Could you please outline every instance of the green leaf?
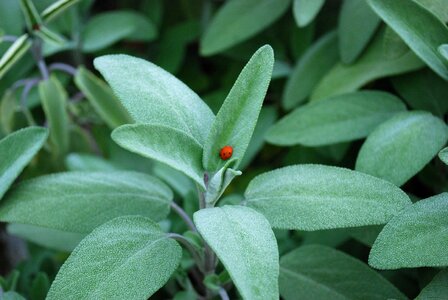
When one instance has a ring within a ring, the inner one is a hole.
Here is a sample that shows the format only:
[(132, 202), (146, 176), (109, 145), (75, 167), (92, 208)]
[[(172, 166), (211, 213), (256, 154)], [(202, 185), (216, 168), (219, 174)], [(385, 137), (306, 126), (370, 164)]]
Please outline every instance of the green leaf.
[(205, 194), (205, 201), (208, 206), (214, 207), (216, 203), (220, 198), (228, 186), (231, 182), (236, 176), (240, 176), (243, 172), (230, 168), (234, 163), (235, 159), (231, 159), (218, 171), (210, 178), (207, 187)]
[(98, 156), (82, 153), (72, 153), (67, 155), (65, 159), (65, 165), (69, 171), (112, 171), (122, 169), (124, 169), (105, 159)]
[(319, 165), (294, 165), (264, 173), (254, 178), (250, 183), (245, 192), (246, 204), (265, 215), (274, 228), (289, 229), (297, 229), (311, 231), (315, 230), (384, 224), (411, 202), (408, 196), (398, 188), (389, 182), (358, 172), (343, 168)]
[(204, 168), (208, 171), (214, 172), (223, 167), (225, 163), (219, 156), (220, 150), (227, 145), (233, 147), (233, 153), (232, 158), (238, 159), (233, 168), (237, 168), (245, 153), (253, 133), (271, 77), (274, 60), (274, 54), (271, 46), (263, 46), (254, 54), (241, 72), (218, 113), (212, 125), (208, 136), (204, 146), (204, 153), (202, 159)]
[(14, 123), (15, 115), (18, 109), (17, 100), (13, 90), (8, 90), (4, 92), (4, 93), (0, 101), (0, 123), (2, 131), (6, 134), (11, 133), (14, 129)]
[(125, 216), (113, 220), (97, 228), (81, 242), (61, 268), (54, 281), (47, 296), (47, 300), (72, 299), (82, 300), (87, 299), (147, 299), (165, 284), (176, 269), (180, 261), (182, 253), (180, 246), (161, 231), (158, 225), (146, 218), (138, 216)]
[(443, 149), (438, 153), (438, 156), (440, 159), (441, 160), (447, 165), (448, 165), (448, 147), (447, 147)]
[(418, 69), (424, 65), (423, 62), (410, 51), (405, 54), (397, 58), (387, 59), (384, 50), (383, 44), (384, 30), (380, 30), (366, 49), (356, 62), (350, 65), (346, 65), (341, 63), (335, 65), (331, 71), (327, 73), (314, 90), (311, 96), (312, 100), (320, 99), (335, 95), (354, 91), (360, 88), (366, 84), (379, 78), (396, 75)]
[(325, 246), (313, 245), (300, 247), (283, 256), (280, 261), (280, 293), (285, 300), (300, 299), (394, 299), (408, 299), (399, 290), (379, 274), (360, 261), (340, 251)]
[(290, 0), (247, 0), (243, 1), (230, 1), (224, 4), (212, 19), (211, 23), (207, 25), (206, 30), (200, 42), (200, 50), (201, 54), (207, 56), (221, 52), (257, 34), (283, 15), (289, 7)]
[(106, 172), (69, 172), (43, 176), (23, 182), (10, 192), (0, 207), (0, 220), (13, 223), (20, 223), (79, 233), (88, 233), (96, 227), (109, 220), (122, 215), (144, 215), (158, 222), (163, 219), (169, 214), (169, 206), (173, 196), (171, 191), (166, 185), (156, 178), (140, 173), (125, 171), (108, 171)]
[(416, 2), (407, 0), (396, 0), (392, 1), (384, 0), (368, 0), (369, 4), (373, 9), (403, 40), (431, 69), (447, 81), (448, 79), (448, 62), (444, 61), (437, 51), (438, 46), (448, 41), (448, 29), (442, 21), (429, 11)]
[(29, 128), (22, 129), (7, 136), (4, 139), (0, 140), (0, 199), (1, 199), (10, 186), (43, 145), (48, 136), (48, 132), (45, 128), (35, 127), (27, 127)]
[(68, 151), (69, 145), (69, 131), (68, 114), (66, 110), (67, 100), (67, 93), (62, 85), (56, 77), (52, 76), (50, 79), (40, 82), (38, 86), (39, 93), (50, 131), (50, 140), (52, 143), (56, 155), (63, 155)]
[(35, 6), (34, 5), (32, 0), (20, 0), (20, 2), (21, 8), (25, 18), (26, 24), (28, 28), (29, 31), (38, 30), (39, 30), (40, 25), (42, 22), (41, 18)]
[(315, 18), (325, 3), (325, 0), (294, 0), (293, 5), (293, 12), (294, 18), (296, 22), (299, 27), (304, 27), (311, 23)]
[(421, 170), (431, 160), (435, 157), (442, 147), (446, 144), (448, 137), (448, 129), (441, 119), (437, 118), (426, 112), (412, 111), (414, 112), (404, 112), (399, 114), (380, 125), (372, 132), (364, 143), (359, 152), (356, 163), (356, 170), (387, 180), (398, 186), (402, 185)]
[(374, 34), (380, 22), (379, 18), (369, 6), (365, 0), (344, 0), (340, 13), (338, 27), (339, 49), (342, 62), (348, 64), (353, 63), (358, 58)]
[(133, 124), (131, 125), (124, 125), (114, 130), (112, 134), (112, 139), (122, 147), (130, 151), (146, 157), (151, 158), (166, 164), (183, 173), (192, 179), (205, 189), (204, 181), (203, 177), (204, 173), (201, 162), (202, 156), (202, 146), (192, 137), (179, 130), (167, 126), (152, 124)]
[(442, 299), (448, 295), (448, 269), (443, 269), (445, 270), (440, 271), (432, 280), (420, 293), (415, 300), (441, 299)]
[(172, 75), (153, 64), (141, 59), (125, 55), (107, 55), (94, 60), (95, 68), (99, 70), (135, 121), (139, 123), (156, 123), (175, 128), (193, 137), (203, 146), (214, 118), (213, 114), (208, 106), (188, 87)]
[(31, 283), (31, 285), (29, 293), (30, 298), (34, 300), (45, 300), (48, 291), (50, 287), (50, 281), (47, 274), (41, 271), (40, 270), (35, 276)]
[(380, 124), (393, 116), (397, 113), (406, 109), (404, 104), (394, 95), (378, 91), (360, 91), (347, 94), (334, 96), (320, 101), (316, 101), (300, 107), (284, 117), (272, 127), (267, 133), (266, 140), (271, 143), (277, 145), (293, 145), (300, 144), (308, 146), (322, 146), (364, 138)]
[(15, 292), (11, 291), (4, 293), (2, 297), (2, 300), (26, 300), (26, 298), (25, 298), (19, 294)]
[(310, 47), (298, 61), (293, 71), (286, 84), (282, 100), (282, 106), (288, 111), (299, 104), (303, 103), (326, 73), (338, 62), (339, 57), (337, 49), (337, 36), (336, 32), (330, 32), (323, 36)]
[(24, 34), (17, 39), (8, 49), (3, 55), (0, 60), (0, 80), (8, 70), (22, 57), (23, 57), (28, 50), (31, 46), (31, 43), (28, 34)]
[(445, 44), (438, 47), (438, 49), (439, 53), (444, 57), (447, 62), (448, 60), (448, 44)]
[(59, 15), (70, 7), (80, 1), (78, 0), (60, 0), (55, 2), (45, 9), (44, 10), (41, 14), (42, 18), (44, 22), (48, 22), (55, 18), (55, 17)]
[(84, 67), (80, 67), (75, 76), (75, 82), (77, 86), (85, 95), (96, 111), (111, 129), (113, 129), (121, 125), (134, 122), (119, 100), (114, 94), (111, 88), (104, 82)]
[(391, 269), (424, 267), (429, 266), (433, 267), (448, 266), (448, 257), (445, 250), (448, 249), (448, 240), (446, 234), (448, 230), (448, 193), (443, 193), (438, 195), (419, 201), (403, 210), (400, 214), (395, 217), (386, 225), (377, 238), (371, 250), (369, 257), (369, 264), (375, 268), (382, 269)]
[(50, 44), (54, 46), (64, 46), (68, 43), (65, 38), (61, 35), (55, 32), (47, 27), (43, 25), (41, 25), (39, 30), (35, 31), (35, 35), (39, 36), (43, 41)]
[(211, 247), (225, 267), (237, 288), (243, 299), (279, 299), (278, 286), (279, 265), (278, 258), (278, 252), (276, 240), (268, 222), (263, 216), (250, 208), (239, 206), (223, 206), (225, 207), (203, 209), (196, 212), (193, 217), (198, 230), (207, 243)]

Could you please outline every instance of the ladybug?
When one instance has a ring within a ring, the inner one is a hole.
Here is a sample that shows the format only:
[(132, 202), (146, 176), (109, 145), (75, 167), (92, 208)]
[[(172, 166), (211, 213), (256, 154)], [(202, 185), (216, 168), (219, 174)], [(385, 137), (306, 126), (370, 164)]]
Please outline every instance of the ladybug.
[(227, 160), (232, 157), (233, 152), (233, 148), (232, 147), (227, 145), (228, 146), (225, 146), (221, 149), (219, 154), (222, 160)]

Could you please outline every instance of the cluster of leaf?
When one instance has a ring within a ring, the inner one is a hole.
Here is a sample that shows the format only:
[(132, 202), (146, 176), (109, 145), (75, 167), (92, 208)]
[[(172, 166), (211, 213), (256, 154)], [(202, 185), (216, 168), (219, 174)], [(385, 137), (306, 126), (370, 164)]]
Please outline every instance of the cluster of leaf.
[[(447, 191), (448, 129), (444, 121), (448, 110), (448, 0), (292, 0), (175, 1), (151, 0), (134, 3), (122, 1), (64, 0), (58, 1), (0, 0), (0, 79), (0, 135), (0, 221), (7, 223), (8, 233), (28, 241), (29, 257), (11, 272), (0, 279), (0, 299), (146, 299), (211, 299), (216, 298), (279, 299), (443, 299), (448, 293), (448, 196)], [(223, 161), (218, 153), (225, 146), (233, 147), (231, 159)]]

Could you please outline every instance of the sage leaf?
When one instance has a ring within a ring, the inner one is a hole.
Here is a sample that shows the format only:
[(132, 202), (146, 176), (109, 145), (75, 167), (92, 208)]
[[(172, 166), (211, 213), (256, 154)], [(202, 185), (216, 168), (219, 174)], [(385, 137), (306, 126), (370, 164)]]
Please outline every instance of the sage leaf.
[(296, 22), (299, 27), (304, 27), (311, 23), (315, 18), (325, 3), (325, 0), (294, 0), (293, 5), (293, 15)]
[[(369, 4), (372, 8), (403, 40), (431, 69), (444, 79), (448, 81), (448, 64), (440, 55), (437, 51), (438, 46), (448, 41), (448, 29), (443, 22), (428, 10), (424, 8), (419, 4), (413, 1), (403, 0), (387, 1), (389, 0), (368, 0)], [(413, 16), (411, 22), (408, 16)]]
[(146, 157), (154, 159), (170, 166), (188, 176), (205, 189), (204, 180), (204, 172), (201, 161), (202, 157), (202, 146), (192, 137), (179, 130), (169, 127), (160, 125), (144, 124), (134, 124), (130, 125), (124, 125), (119, 127), (112, 132), (112, 139), (122, 147), (130, 151)]
[(278, 285), (279, 265), (276, 239), (268, 222), (263, 216), (252, 209), (241, 206), (227, 206), (203, 209), (196, 212), (193, 217), (198, 230), (204, 239), (216, 254), (230, 275), (243, 299), (279, 299)]
[(48, 28), (47, 26), (41, 25), (39, 29), (34, 34), (39, 37), (45, 42), (53, 46), (61, 47), (65, 47), (68, 43), (64, 37), (58, 33)]
[(212, 20), (200, 41), (200, 50), (201, 54), (207, 56), (221, 52), (255, 35), (270, 25), (285, 13), (289, 6), (291, 0), (246, 0), (244, 1), (230, 1), (224, 4), (215, 15)]
[(47, 296), (47, 300), (66, 299), (147, 299), (165, 284), (176, 269), (180, 261), (182, 253), (180, 246), (161, 231), (159, 226), (148, 219), (140, 216), (125, 216), (114, 219), (97, 228), (79, 244), (61, 268), (54, 281)]
[(40, 16), (32, 0), (20, 0), (20, 4), (22, 11), (24, 15), (26, 24), (29, 31), (39, 30), (39, 26), (41, 25), (42, 21)]
[(110, 55), (100, 57), (94, 60), (94, 65), (103, 75), (136, 123), (157, 123), (178, 129), (193, 137), (202, 145), (207, 137), (214, 118), (212, 111), (191, 89), (172, 75), (153, 64), (141, 59), (125, 55)]
[(227, 145), (233, 147), (233, 153), (232, 157), (239, 160), (232, 167), (236, 169), (245, 153), (252, 136), (271, 77), (274, 61), (274, 54), (272, 48), (267, 45), (257, 50), (241, 72), (219, 111), (211, 127), (210, 132), (205, 143), (202, 161), (205, 169), (213, 172), (218, 170), (224, 166), (225, 162), (220, 158), (219, 153), (222, 148)]
[(324, 100), (312, 102), (306, 105), (300, 107), (284, 117), (272, 127), (270, 129), (267, 134), (266, 139), (270, 143), (283, 146), (301, 144), (307, 146), (318, 146), (329, 145), (359, 139), (365, 137), (371, 132), (380, 124), (393, 116), (397, 113), (406, 109), (404, 104), (398, 98), (391, 94), (378, 91), (360, 91), (331, 97)]
[(60, 0), (55, 2), (46, 8), (42, 11), (41, 16), (44, 22), (48, 22), (52, 20), (70, 7), (80, 1), (78, 0)]
[(26, 298), (25, 298), (19, 294), (13, 291), (7, 291), (9, 292), (5, 292), (2, 296), (2, 300), (26, 300)]
[(368, 137), (359, 151), (356, 163), (356, 170), (387, 180), (398, 186), (402, 185), (421, 170), (429, 161), (435, 157), (448, 140), (448, 128), (441, 119), (433, 116), (429, 113), (417, 111), (400, 113), (377, 127)]
[(388, 281), (361, 261), (340, 251), (324, 246), (314, 245), (300, 247), (281, 257), (280, 264), (280, 278), (279, 282), (281, 295), (285, 300), (302, 299), (404, 299), (408, 299), (399, 290)]
[(28, 34), (24, 34), (17, 39), (8, 49), (3, 55), (0, 60), (0, 80), (8, 70), (21, 58), (22, 58), (31, 46), (30, 38), (29, 38)]
[(444, 57), (447, 62), (448, 60), (448, 44), (445, 44), (438, 47), (438, 49), (439, 53)]
[(318, 165), (297, 165), (280, 168), (257, 176), (249, 184), (245, 192), (246, 205), (253, 208), (263, 214), (270, 222), (273, 228), (288, 229), (297, 229), (309, 231), (327, 229), (383, 224), (387, 222), (411, 202), (408, 196), (398, 188), (389, 182), (359, 172), (337, 167)]
[(48, 136), (48, 132), (45, 128), (35, 127), (28, 127), (10, 134), (1, 140), (0, 141), (0, 200), (13, 182), (44, 144)]
[(432, 280), (420, 293), (415, 299), (416, 300), (435, 299), (443, 299), (448, 293), (448, 269), (443, 269), (445, 270), (440, 271)]
[(447, 147), (443, 149), (438, 153), (438, 156), (440, 159), (441, 160), (447, 165), (448, 165), (448, 147)]
[(169, 206), (173, 196), (171, 190), (162, 182), (156, 178), (145, 174), (127, 171), (109, 171), (105, 172), (76, 172), (60, 173), (38, 177), (21, 183), (7, 195), (0, 207), (0, 221), (26, 224), (79, 233), (88, 233), (96, 227), (113, 218), (124, 215), (144, 215), (158, 222), (163, 219), (169, 214)]
[(69, 171), (111, 171), (123, 169), (117, 165), (105, 159), (98, 156), (82, 153), (72, 153), (67, 155), (65, 159), (65, 165)]
[(438, 195), (419, 201), (408, 207), (386, 224), (376, 240), (371, 250), (369, 257), (369, 265), (378, 269), (390, 269), (409, 268), (429, 266), (439, 267), (442, 266), (448, 266), (448, 258), (446, 255), (446, 250), (448, 246), (448, 240), (446, 234), (448, 227), (448, 193), (443, 193)]

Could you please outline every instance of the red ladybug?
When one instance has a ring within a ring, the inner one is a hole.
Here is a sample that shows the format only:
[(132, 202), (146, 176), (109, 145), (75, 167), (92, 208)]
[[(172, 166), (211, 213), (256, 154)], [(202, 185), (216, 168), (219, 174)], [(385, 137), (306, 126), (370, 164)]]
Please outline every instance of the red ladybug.
[(222, 160), (227, 160), (231, 157), (233, 153), (233, 149), (232, 147), (227, 145), (228, 146), (225, 146), (221, 149), (219, 154)]

